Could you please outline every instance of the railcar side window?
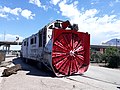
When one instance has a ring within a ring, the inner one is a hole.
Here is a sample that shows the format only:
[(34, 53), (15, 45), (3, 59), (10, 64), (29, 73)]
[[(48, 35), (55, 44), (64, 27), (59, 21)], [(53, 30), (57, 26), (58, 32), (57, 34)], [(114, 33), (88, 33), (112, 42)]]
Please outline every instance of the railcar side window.
[(28, 45), (28, 40), (27, 42), (27, 47)]
[(43, 37), (43, 47), (45, 47), (46, 41), (46, 30), (44, 28)]
[(33, 44), (33, 39), (32, 37), (30, 44)]
[(53, 29), (53, 25), (52, 25), (48, 27), (50, 28), (48, 29)]
[(24, 41), (24, 46), (26, 46), (26, 41)]
[(58, 22), (54, 23), (54, 26), (60, 28), (60, 23), (56, 23)]
[(37, 38), (35, 36), (35, 45), (36, 43)]
[(42, 47), (42, 33), (39, 33), (39, 47)]

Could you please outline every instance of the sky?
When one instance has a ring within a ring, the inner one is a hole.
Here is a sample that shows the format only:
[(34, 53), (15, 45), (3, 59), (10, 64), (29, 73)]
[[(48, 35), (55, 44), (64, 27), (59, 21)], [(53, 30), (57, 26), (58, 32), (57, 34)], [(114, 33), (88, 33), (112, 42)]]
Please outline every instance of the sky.
[(56, 20), (62, 20), (64, 21), (69, 20), (72, 24), (75, 23), (79, 25), (79, 31), (82, 32), (88, 32), (90, 35), (90, 44), (92, 45), (96, 44), (98, 45), (103, 43), (111, 39), (116, 38), (120, 39), (120, 0), (16, 0), (0, 0), (0, 40), (4, 40), (15, 41), (17, 36), (18, 38), (19, 36), (19, 41), (21, 41), (25, 38), (31, 35), (36, 33), (43, 27), (49, 23)]

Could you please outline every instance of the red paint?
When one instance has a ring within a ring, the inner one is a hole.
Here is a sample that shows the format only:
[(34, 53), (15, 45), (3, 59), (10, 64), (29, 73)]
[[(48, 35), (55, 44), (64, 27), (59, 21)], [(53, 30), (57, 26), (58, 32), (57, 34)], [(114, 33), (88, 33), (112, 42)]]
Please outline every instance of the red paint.
[(65, 75), (80, 74), (86, 71), (88, 68), (90, 60), (90, 56), (89, 52), (90, 48), (90, 35), (87, 33), (79, 32), (72, 30), (55, 29), (54, 31), (53, 29), (53, 40), (52, 57), (52, 65), (54, 70), (57, 76), (59, 74)]
[(62, 24), (62, 28), (65, 29), (69, 26), (70, 26), (70, 22), (68, 21), (64, 21), (66, 22), (60, 23)]

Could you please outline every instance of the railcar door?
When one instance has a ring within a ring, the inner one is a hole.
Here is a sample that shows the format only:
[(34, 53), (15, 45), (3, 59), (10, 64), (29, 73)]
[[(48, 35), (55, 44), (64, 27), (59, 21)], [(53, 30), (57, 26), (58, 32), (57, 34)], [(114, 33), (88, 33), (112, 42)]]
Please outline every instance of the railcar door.
[(27, 39), (25, 39), (22, 44), (22, 55), (24, 58), (28, 58), (27, 55), (27, 51), (28, 53), (27, 48)]
[(29, 39), (27, 37), (26, 44), (26, 57), (29, 58), (28, 55), (28, 41)]
[(36, 59), (41, 60), (42, 56), (43, 47), (43, 43), (41, 42), (43, 42), (43, 38), (42, 31), (39, 31), (39, 36), (38, 34), (39, 38), (38, 49), (38, 53), (37, 57), (39, 58)]

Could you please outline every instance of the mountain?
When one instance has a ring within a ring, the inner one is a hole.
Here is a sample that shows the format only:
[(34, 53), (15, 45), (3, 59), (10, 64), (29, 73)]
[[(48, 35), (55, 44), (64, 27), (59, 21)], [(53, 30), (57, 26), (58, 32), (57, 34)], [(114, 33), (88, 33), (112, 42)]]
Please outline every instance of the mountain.
[(113, 46), (115, 46), (120, 45), (120, 39), (112, 39), (108, 41), (102, 44)]

